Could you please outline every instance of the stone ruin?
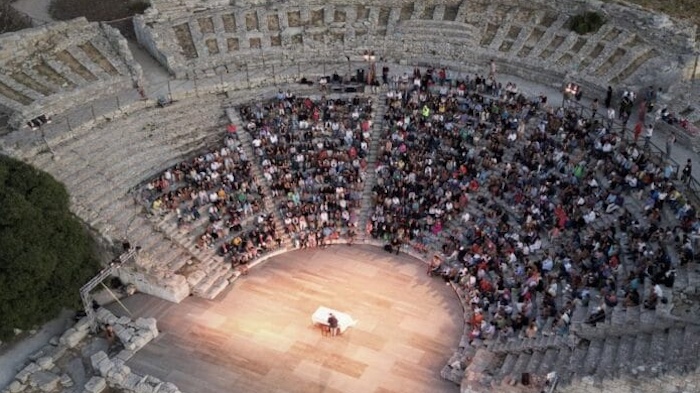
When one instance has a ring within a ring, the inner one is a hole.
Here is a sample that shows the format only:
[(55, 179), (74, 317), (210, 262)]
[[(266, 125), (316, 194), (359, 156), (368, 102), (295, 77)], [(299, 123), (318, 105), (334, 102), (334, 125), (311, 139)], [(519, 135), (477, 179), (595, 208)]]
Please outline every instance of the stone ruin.
[(143, 83), (141, 66), (134, 60), (124, 37), (115, 29), (105, 24), (91, 23), (82, 17), (66, 22), (59, 22), (44, 26), (0, 35), (0, 67), (3, 71), (0, 76), (0, 112), (8, 116), (10, 129), (24, 128), (28, 121), (44, 114), (49, 116), (62, 113), (73, 107), (85, 105), (96, 99), (113, 96)]
[[(393, 63), (447, 65), (454, 69), (464, 68), (481, 69), (493, 58), (505, 73), (557, 87), (566, 79), (574, 79), (591, 91), (605, 89), (609, 84), (640, 88), (652, 84), (674, 86), (687, 79), (693, 67), (696, 51), (696, 26), (637, 8), (607, 2), (582, 0), (493, 2), (484, 0), (349, 2), (301, 2), (215, 1), (154, 1), (144, 15), (136, 17), (134, 23), (139, 42), (177, 78), (199, 78), (275, 64), (280, 67), (290, 63), (310, 64), (344, 62), (346, 56), (357, 59), (365, 50), (372, 50), (379, 56)], [(606, 16), (607, 21), (598, 32), (583, 37), (569, 30), (566, 25), (571, 16), (586, 10), (595, 10)]]
[(119, 392), (128, 393), (180, 393), (174, 384), (162, 381), (154, 377), (135, 373), (125, 364), (131, 357), (159, 334), (156, 320), (152, 318), (138, 318), (134, 320), (126, 316), (118, 317), (105, 308), (100, 308), (96, 314), (99, 325), (110, 324), (113, 328), (118, 342), (110, 347), (109, 343), (103, 338), (92, 335), (87, 317), (83, 318), (59, 337), (52, 338), (48, 344), (29, 357), (29, 362), (15, 376), (13, 381), (1, 392), (6, 393), (70, 392), (99, 393), (109, 387)]

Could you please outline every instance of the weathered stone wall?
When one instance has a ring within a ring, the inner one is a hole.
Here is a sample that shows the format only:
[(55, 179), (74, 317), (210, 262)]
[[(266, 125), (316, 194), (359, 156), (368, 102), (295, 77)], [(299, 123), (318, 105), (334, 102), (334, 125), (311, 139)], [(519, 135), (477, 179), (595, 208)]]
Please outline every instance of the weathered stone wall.
[(179, 303), (185, 298), (190, 295), (190, 288), (185, 277), (177, 274), (164, 274), (160, 276), (150, 273), (143, 273), (148, 270), (146, 268), (132, 269), (124, 267), (118, 270), (118, 276), (125, 284), (133, 284), (138, 291), (164, 299), (172, 302)]
[[(138, 318), (134, 320), (128, 317), (117, 317), (107, 309), (101, 308), (96, 313), (97, 323), (101, 326), (108, 324), (112, 326), (116, 336), (124, 348), (111, 358), (102, 350), (91, 355), (85, 350), (86, 344), (97, 337), (91, 336), (90, 325), (86, 317), (67, 330), (59, 337), (55, 337), (45, 346), (30, 356), (25, 367), (18, 372), (12, 382), (1, 393), (58, 392), (75, 392), (100, 393), (109, 386), (125, 392), (179, 393), (179, 389), (174, 384), (162, 381), (152, 376), (136, 374), (125, 364), (134, 354), (159, 335), (155, 318)], [(85, 365), (86, 369), (75, 366), (76, 362)], [(84, 383), (73, 378), (88, 380)]]
[(83, 17), (66, 22), (61, 22), (0, 36), (0, 66), (3, 70), (0, 80), (0, 110), (9, 114), (9, 126), (15, 129), (22, 127), (29, 120), (43, 114), (53, 115), (102, 97), (110, 96), (141, 83), (143, 77), (140, 65), (134, 60), (127, 46), (126, 40), (114, 29), (108, 26), (88, 22)]
[[(373, 50), (377, 55), (398, 63), (411, 64), (410, 59), (437, 64), (456, 62), (482, 68), (492, 58), (503, 64), (516, 65), (519, 69), (514, 73), (526, 77), (531, 68), (534, 76), (546, 76), (541, 81), (551, 86), (551, 74), (560, 79), (572, 79), (603, 89), (609, 84), (639, 89), (652, 83), (670, 87), (681, 79), (693, 57), (695, 27), (638, 9), (615, 4), (577, 0), (555, 2), (535, 1), (493, 2), (477, 0), (457, 2), (414, 2), (408, 1), (327, 3), (240, 1), (227, 5), (220, 1), (204, 2), (156, 2), (139, 23), (142, 43), (177, 77), (198, 78), (253, 68), (261, 64), (320, 63), (346, 58), (359, 62), (364, 50)], [(609, 21), (597, 33), (581, 36), (568, 30), (565, 25), (571, 15), (591, 8), (604, 13)]]
[(134, 28), (137, 40), (151, 55), (171, 73), (175, 74), (175, 72), (170, 65), (172, 61), (169, 56), (165, 54), (157, 47), (156, 42), (161, 42), (157, 36), (157, 32), (152, 29), (148, 29), (144, 20), (144, 17), (140, 15), (135, 15), (133, 19)]

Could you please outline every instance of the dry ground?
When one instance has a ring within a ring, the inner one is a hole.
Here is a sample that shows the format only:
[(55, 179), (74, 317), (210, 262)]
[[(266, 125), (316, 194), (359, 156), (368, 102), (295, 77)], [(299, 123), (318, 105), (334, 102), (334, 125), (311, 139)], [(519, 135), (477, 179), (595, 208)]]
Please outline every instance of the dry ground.
[(676, 18), (685, 19), (693, 21), (695, 24), (700, 25), (700, 1), (696, 0), (629, 0), (630, 3), (638, 4), (643, 7), (665, 13)]
[(69, 20), (80, 16), (84, 16), (90, 21), (112, 21), (128, 17), (141, 12), (148, 6), (148, 2), (144, 0), (52, 0), (51, 5), (49, 10), (52, 17), (58, 20)]

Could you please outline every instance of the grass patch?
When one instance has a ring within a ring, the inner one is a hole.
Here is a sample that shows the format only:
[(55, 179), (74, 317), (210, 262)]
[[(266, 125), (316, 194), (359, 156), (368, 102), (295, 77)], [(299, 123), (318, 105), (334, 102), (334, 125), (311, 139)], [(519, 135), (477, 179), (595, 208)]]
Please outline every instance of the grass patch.
[(29, 18), (12, 8), (10, 0), (0, 0), (0, 34), (16, 31), (31, 27), (31, 22)]
[(606, 22), (605, 18), (599, 12), (588, 11), (583, 13), (572, 16), (567, 23), (567, 27), (571, 30), (581, 35), (584, 35), (589, 33), (593, 33), (599, 30)]

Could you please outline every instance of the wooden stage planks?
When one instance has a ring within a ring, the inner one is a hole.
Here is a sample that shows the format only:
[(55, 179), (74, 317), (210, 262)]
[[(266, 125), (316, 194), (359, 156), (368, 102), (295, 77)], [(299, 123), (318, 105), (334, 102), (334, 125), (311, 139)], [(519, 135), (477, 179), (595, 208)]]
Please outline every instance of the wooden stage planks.
[[(373, 392), (459, 392), (459, 387), (440, 378), (439, 373), (458, 345), (463, 326), (461, 307), (455, 294), (442, 280), (427, 277), (422, 263), (408, 256), (388, 254), (375, 247), (359, 245), (350, 247), (342, 245), (323, 249), (293, 251), (273, 258), (233, 284), (232, 288), (214, 302), (191, 297), (178, 304), (172, 304), (140, 293), (122, 301), (135, 316), (157, 317), (162, 334), (134, 356), (127, 364), (136, 372), (147, 373), (176, 384), (186, 393), (256, 392), (315, 392), (338, 393)], [(311, 315), (320, 304), (351, 314), (359, 323), (340, 337), (325, 337), (311, 322)], [(110, 308), (118, 316), (126, 313), (113, 304)]]

